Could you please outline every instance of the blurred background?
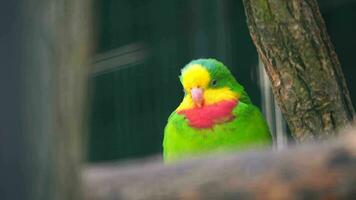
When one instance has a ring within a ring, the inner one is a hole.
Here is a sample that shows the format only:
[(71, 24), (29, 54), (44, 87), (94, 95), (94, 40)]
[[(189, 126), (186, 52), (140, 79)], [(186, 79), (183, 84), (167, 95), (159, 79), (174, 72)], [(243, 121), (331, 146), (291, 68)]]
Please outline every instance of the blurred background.
[[(289, 143), (293, 143), (279, 110), (274, 100), (269, 85), (269, 81), (258, 58), (257, 53), (249, 34), (242, 2), (237, 0), (94, 0), (94, 6), (95, 54), (91, 61), (89, 98), (89, 139), (88, 158), (90, 162), (99, 162), (123, 159), (144, 157), (161, 153), (164, 127), (170, 114), (178, 105), (183, 97), (183, 93), (178, 77), (180, 73), (180, 69), (192, 59), (207, 57), (216, 58), (227, 65), (240, 83), (244, 85), (253, 102), (261, 108), (267, 119), (275, 139), (275, 148), (282, 149)], [(354, 56), (356, 45), (356, 0), (319, 0), (319, 5), (332, 41), (341, 62), (351, 94), (352, 99), (356, 99), (356, 82), (354, 78), (356, 74), (356, 60)]]

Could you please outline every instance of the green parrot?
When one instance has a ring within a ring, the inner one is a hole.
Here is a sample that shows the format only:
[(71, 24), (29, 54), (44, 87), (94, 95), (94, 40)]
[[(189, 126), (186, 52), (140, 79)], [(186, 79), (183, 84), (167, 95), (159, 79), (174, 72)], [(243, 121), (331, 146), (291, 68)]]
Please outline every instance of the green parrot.
[(250, 98), (244, 90), (243, 86), (238, 83), (228, 69), (224, 64), (214, 59), (199, 59), (189, 62), (181, 71), (180, 80), (185, 92), (183, 100), (173, 113), (169, 116), (167, 124), (164, 131), (163, 150), (163, 157), (166, 162), (174, 161), (212, 152), (236, 150), (251, 148), (271, 146), (272, 138), (267, 123), (258, 108), (252, 104)]

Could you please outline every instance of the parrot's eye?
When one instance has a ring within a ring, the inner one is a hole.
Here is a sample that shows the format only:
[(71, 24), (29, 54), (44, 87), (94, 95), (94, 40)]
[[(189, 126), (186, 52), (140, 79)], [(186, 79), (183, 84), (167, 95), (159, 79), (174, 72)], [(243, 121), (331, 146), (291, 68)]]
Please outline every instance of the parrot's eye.
[(211, 86), (216, 86), (217, 84), (217, 80), (215, 79), (213, 79), (211, 83), (213, 85)]

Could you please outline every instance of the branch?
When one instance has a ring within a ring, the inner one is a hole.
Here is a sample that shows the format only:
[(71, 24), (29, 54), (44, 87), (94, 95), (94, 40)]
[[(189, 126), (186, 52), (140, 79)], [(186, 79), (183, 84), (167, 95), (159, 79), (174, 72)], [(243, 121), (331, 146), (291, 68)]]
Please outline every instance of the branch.
[(192, 160), (171, 165), (164, 165), (158, 161), (121, 165), (109, 164), (93, 165), (86, 168), (83, 175), (85, 200), (120, 199), (249, 199), (356, 199), (356, 128), (351, 134), (345, 135), (341, 138), (322, 143), (316, 143), (294, 147), (283, 151), (249, 152), (231, 155), (221, 155), (198, 160)]
[(271, 81), (274, 94), (294, 137), (300, 142), (313, 140), (337, 133), (341, 129), (350, 124), (355, 115), (349, 94), (339, 61), (326, 31), (325, 25), (320, 13), (316, 0), (291, 0), (287, 1), (277, 0), (243, 0), (248, 21), (248, 24), (251, 36), (257, 48), (259, 55), (265, 66), (266, 71)]

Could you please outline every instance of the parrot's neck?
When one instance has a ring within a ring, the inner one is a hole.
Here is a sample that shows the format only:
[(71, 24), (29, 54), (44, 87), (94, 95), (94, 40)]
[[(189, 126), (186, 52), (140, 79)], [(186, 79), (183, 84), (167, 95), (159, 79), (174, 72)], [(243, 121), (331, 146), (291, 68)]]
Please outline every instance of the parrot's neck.
[(224, 123), (233, 120), (235, 116), (232, 113), (233, 110), (238, 103), (238, 101), (236, 100), (225, 100), (217, 103), (200, 107), (197, 107), (189, 109), (181, 110), (177, 112), (178, 114), (183, 115), (188, 119), (189, 126), (200, 129), (209, 128), (213, 128), (214, 125)]

